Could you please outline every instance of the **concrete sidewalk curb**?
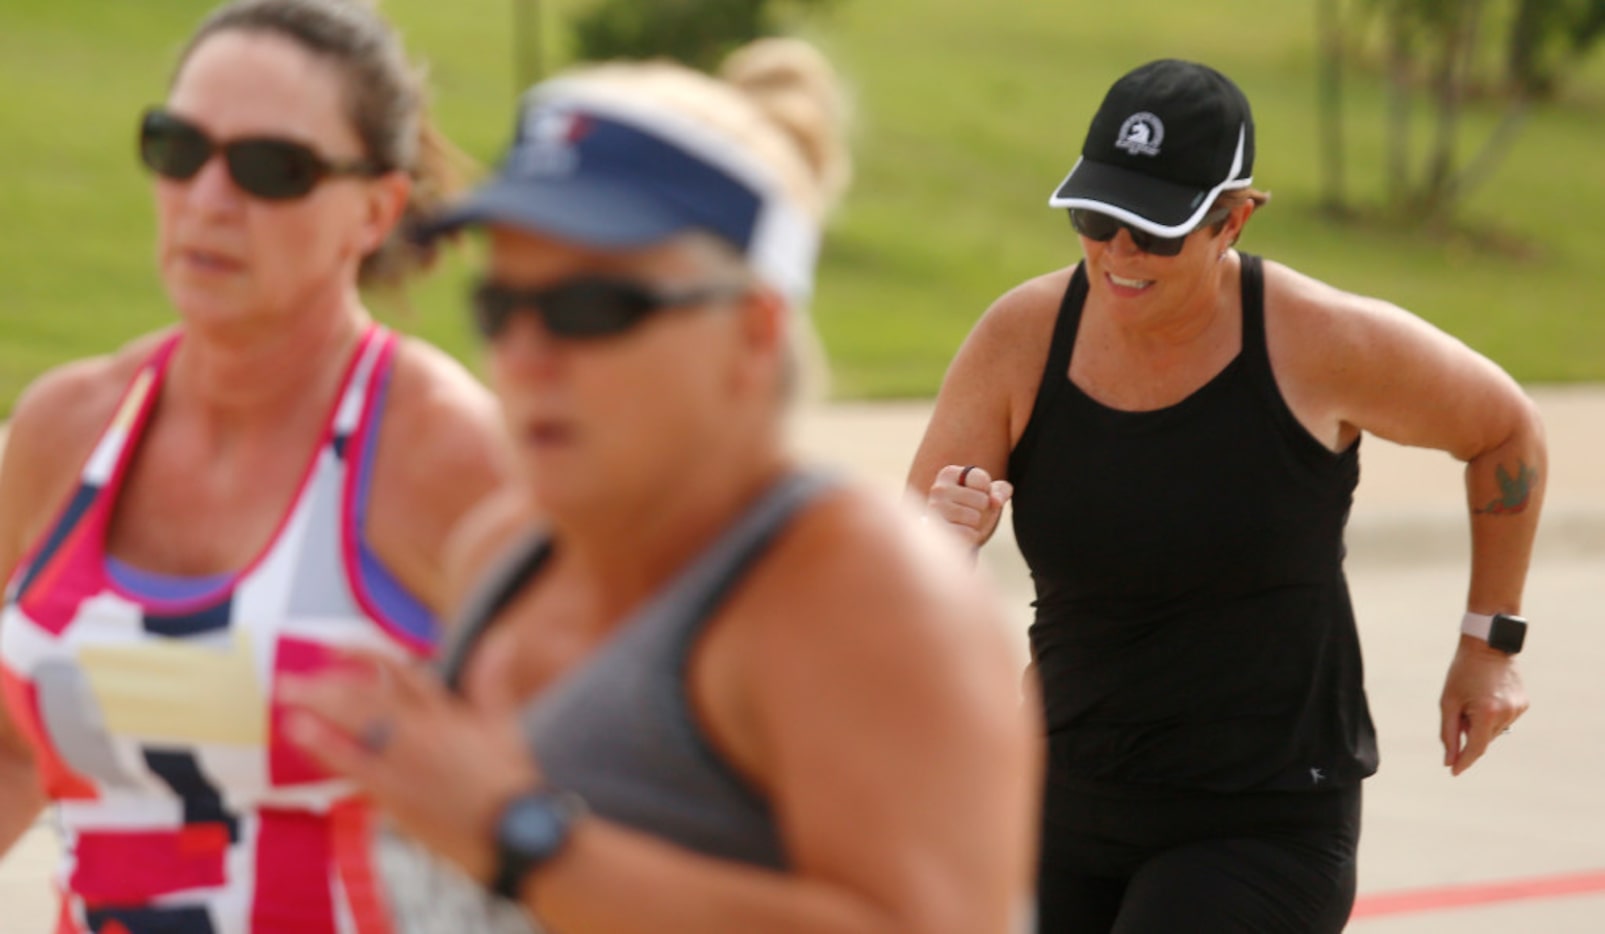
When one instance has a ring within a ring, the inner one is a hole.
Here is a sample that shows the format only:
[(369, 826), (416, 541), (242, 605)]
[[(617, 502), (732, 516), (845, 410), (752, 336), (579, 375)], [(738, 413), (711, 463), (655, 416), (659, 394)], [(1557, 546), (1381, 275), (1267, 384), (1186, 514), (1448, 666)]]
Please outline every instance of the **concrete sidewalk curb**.
[[(1353, 518), (1347, 528), (1346, 538), (1350, 561), (1383, 561), (1393, 563), (1432, 563), (1469, 558), (1470, 543), (1467, 517), (1464, 512), (1393, 510), (1380, 515)], [(1575, 507), (1545, 508), (1534, 550), (1534, 561), (1605, 555), (1605, 508)]]

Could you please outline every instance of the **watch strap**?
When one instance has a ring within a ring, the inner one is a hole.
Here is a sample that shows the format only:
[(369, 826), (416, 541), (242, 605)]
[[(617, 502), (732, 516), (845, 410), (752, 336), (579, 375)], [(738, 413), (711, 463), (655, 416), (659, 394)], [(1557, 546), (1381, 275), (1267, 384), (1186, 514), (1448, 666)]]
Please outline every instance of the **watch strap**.
[(1510, 614), (1482, 614), (1467, 611), (1462, 618), (1461, 632), (1482, 640), (1497, 650), (1513, 655), (1521, 651), (1526, 634), (1527, 620)]
[(1463, 616), (1460, 629), (1463, 634), (1472, 636), (1487, 642), (1492, 628), (1493, 615), (1476, 613), (1467, 611)]
[[(519, 901), (524, 882), (530, 874), (556, 856), (566, 844), (575, 824), (588, 810), (583, 800), (575, 794), (544, 788), (517, 796), (504, 809), (498, 820), (496, 844), (496, 866), (490, 889), (497, 895), (510, 901)], [(528, 845), (531, 841), (518, 841), (508, 830), (509, 819), (513, 817), (516, 809), (540, 808), (549, 822), (549, 833), (533, 849)]]

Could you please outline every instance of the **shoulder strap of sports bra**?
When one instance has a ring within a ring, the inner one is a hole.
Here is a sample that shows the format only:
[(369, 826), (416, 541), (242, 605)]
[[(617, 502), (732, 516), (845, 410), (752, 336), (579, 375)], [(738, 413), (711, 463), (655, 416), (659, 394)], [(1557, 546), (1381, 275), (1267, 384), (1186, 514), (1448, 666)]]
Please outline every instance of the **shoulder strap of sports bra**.
[[(669, 614), (690, 634), (698, 630), (794, 516), (820, 492), (836, 484), (829, 474), (800, 470), (782, 477), (629, 621)], [(448, 688), (461, 694), (463, 673), (473, 649), (505, 608), (539, 572), (554, 552), (554, 543), (544, 530), (513, 547), (469, 600), (442, 656), (440, 671)]]
[(1068, 372), (1089, 287), (1085, 263), (1076, 266), (1061, 301), (1050, 342), (1049, 352), (1027, 424), (1009, 459), (1009, 476), (1017, 476), (1030, 455), (1039, 431), (1039, 423), (1063, 391), (1069, 380)]
[(469, 595), (456, 624), (450, 628), (438, 664), (438, 670), (447, 688), (455, 693), (462, 693), (461, 681), (470, 653), (501, 613), (544, 566), (553, 553), (553, 542), (547, 531), (543, 529), (528, 536), (507, 551)]
[(819, 472), (797, 471), (782, 477), (730, 527), (635, 615), (630, 622), (657, 619), (677, 637), (682, 658), (729, 594), (766, 552), (800, 510), (822, 492), (837, 483), (830, 475)]

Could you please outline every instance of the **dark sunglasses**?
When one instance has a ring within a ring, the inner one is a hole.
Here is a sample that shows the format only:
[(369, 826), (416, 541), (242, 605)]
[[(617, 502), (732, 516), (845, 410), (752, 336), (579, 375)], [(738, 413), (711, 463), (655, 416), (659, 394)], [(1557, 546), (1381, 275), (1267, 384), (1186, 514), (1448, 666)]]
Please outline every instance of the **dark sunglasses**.
[(385, 170), (365, 159), (342, 162), (328, 161), (304, 144), (284, 139), (261, 137), (217, 143), (195, 124), (155, 107), (143, 113), (140, 129), (139, 155), (146, 166), (160, 176), (181, 182), (193, 178), (217, 151), (222, 153), (231, 179), (242, 190), (263, 200), (288, 200), (304, 197), (326, 178), (347, 175), (378, 176)]
[(658, 291), (634, 281), (606, 278), (576, 278), (556, 285), (534, 289), (520, 289), (485, 280), (474, 286), (471, 300), (475, 325), (482, 338), (492, 341), (504, 334), (514, 314), (531, 314), (539, 318), (544, 329), (555, 337), (571, 339), (600, 338), (624, 333), (654, 313), (666, 309), (690, 307), (733, 298), (746, 290), (741, 286), (708, 287), (676, 293)]
[(1199, 229), (1220, 223), (1230, 215), (1230, 209), (1221, 207), (1209, 212), (1189, 234), (1171, 237), (1160, 237), (1124, 222), (1110, 215), (1082, 208), (1073, 208), (1068, 211), (1072, 226), (1079, 234), (1097, 242), (1107, 242), (1114, 238), (1121, 229), (1127, 230), (1133, 242), (1139, 250), (1156, 256), (1173, 257), (1181, 252), (1189, 235)]

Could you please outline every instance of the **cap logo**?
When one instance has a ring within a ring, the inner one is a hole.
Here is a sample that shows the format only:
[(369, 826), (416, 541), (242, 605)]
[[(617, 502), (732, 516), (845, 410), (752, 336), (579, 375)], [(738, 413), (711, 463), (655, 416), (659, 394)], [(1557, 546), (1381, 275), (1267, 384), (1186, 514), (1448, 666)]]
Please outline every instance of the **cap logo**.
[(589, 133), (591, 122), (585, 115), (564, 109), (549, 109), (534, 115), (521, 135), (516, 156), (518, 171), (526, 176), (557, 177), (572, 175), (578, 168), (579, 156), (574, 146)]
[(1165, 133), (1164, 126), (1159, 117), (1147, 112), (1140, 112), (1127, 118), (1121, 127), (1115, 147), (1134, 155), (1158, 156)]

